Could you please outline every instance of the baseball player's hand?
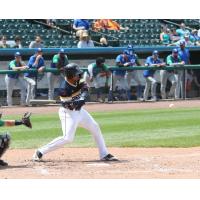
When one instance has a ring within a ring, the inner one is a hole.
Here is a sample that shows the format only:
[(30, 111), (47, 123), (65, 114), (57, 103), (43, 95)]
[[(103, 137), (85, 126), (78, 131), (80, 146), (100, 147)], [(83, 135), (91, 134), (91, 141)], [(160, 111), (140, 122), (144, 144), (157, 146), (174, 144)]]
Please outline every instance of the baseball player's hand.
[(62, 73), (64, 71), (64, 67), (59, 68), (57, 69), (60, 70)]
[(38, 70), (39, 73), (42, 73), (44, 71), (45, 67), (43, 66), (44, 67), (40, 67)]
[(107, 75), (107, 73), (106, 72), (102, 72), (101, 74), (100, 72), (100, 77), (103, 77)]
[(79, 100), (74, 100), (73, 103), (75, 111), (76, 110), (80, 110), (83, 105), (85, 104), (85, 100), (81, 99), (77, 99)]
[(22, 118), (22, 124), (29, 128), (32, 128), (32, 124), (30, 120), (31, 113), (30, 112), (26, 112)]
[(43, 55), (37, 55), (36, 60), (38, 61), (42, 56)]
[(126, 63), (124, 63), (124, 65), (125, 67), (130, 66), (130, 63), (128, 62)]
[(156, 67), (162, 67), (160, 66), (162, 65), (158, 64), (153, 65)]
[(21, 70), (25, 70), (29, 68), (28, 66), (23, 66), (22, 65)]

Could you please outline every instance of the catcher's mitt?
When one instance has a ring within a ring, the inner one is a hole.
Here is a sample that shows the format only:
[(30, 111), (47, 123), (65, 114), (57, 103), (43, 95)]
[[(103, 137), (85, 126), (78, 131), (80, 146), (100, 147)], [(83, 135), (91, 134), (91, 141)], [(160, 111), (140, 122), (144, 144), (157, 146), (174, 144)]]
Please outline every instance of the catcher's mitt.
[(32, 124), (30, 120), (31, 113), (30, 112), (26, 112), (22, 118), (22, 124), (29, 128), (32, 128)]

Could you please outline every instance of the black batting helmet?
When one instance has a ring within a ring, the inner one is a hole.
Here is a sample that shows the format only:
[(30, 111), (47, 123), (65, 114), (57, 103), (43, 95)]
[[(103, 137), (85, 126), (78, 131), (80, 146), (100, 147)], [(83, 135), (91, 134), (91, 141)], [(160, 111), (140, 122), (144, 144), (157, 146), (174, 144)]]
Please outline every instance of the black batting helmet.
[(72, 63), (68, 64), (68, 65), (64, 67), (64, 73), (66, 77), (70, 79), (71, 78), (75, 77), (76, 76), (80, 76), (84, 73), (83, 72), (76, 63)]

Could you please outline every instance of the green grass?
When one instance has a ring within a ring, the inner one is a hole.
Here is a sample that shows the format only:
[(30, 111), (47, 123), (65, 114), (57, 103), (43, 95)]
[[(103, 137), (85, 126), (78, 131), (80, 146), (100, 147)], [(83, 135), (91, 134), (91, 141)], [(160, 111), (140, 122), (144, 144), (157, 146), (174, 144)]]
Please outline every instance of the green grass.
[[(100, 125), (106, 142), (107, 146), (122, 147), (187, 147), (200, 146), (200, 108), (195, 108), (191, 109), (166, 109), (142, 110), (115, 112), (100, 112), (92, 113), (92, 115)], [(56, 137), (62, 134), (59, 118), (57, 114), (52, 114), (48, 115), (32, 115), (33, 130), (28, 129), (23, 126), (13, 127), (11, 128), (1, 127), (1, 132), (8, 130), (12, 135), (12, 141), (11, 148), (36, 148), (49, 142)], [(91, 136), (86, 130), (79, 128), (77, 131), (74, 142), (67, 146), (74, 147), (90, 147), (95, 145)], [(19, 118), (19, 116), (8, 116), (5, 118)]]

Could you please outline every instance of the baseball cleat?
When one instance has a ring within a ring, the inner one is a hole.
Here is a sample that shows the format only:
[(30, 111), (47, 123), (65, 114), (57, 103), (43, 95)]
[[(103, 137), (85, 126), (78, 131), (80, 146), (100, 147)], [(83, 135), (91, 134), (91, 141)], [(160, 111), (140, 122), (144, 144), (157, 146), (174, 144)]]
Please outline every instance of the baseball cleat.
[(106, 156), (101, 159), (101, 161), (120, 161), (118, 159), (111, 154), (107, 154)]
[(34, 154), (32, 160), (35, 161), (40, 161), (42, 158), (43, 154), (39, 151), (37, 150)]
[(8, 166), (8, 163), (2, 160), (0, 160), (0, 166)]

